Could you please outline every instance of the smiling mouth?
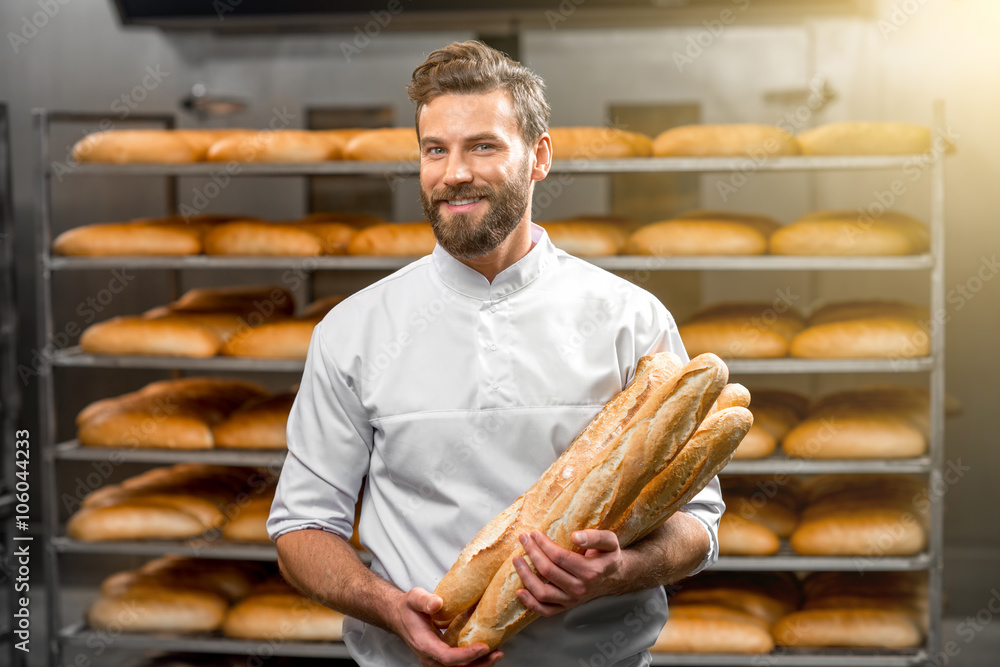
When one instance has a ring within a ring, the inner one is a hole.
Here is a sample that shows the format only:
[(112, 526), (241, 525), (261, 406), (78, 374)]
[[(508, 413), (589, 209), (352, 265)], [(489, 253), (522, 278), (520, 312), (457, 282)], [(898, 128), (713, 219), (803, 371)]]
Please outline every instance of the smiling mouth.
[(455, 199), (445, 200), (449, 205), (454, 206), (463, 206), (472, 204), (480, 201), (484, 197), (473, 197), (475, 198)]

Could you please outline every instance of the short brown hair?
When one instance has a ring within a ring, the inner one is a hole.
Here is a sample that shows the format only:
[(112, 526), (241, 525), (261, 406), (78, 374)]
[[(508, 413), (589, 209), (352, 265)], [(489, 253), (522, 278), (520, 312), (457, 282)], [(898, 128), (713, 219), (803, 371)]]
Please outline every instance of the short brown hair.
[(544, 83), (541, 78), (518, 62), (480, 41), (470, 40), (462, 42), (455, 42), (430, 54), (424, 63), (414, 70), (411, 82), (406, 88), (410, 99), (416, 103), (416, 119), (419, 132), (419, 117), (423, 106), (438, 96), (446, 94), (479, 94), (501, 89), (508, 91), (513, 99), (519, 131), (527, 146), (533, 145), (548, 128), (550, 108), (544, 97)]

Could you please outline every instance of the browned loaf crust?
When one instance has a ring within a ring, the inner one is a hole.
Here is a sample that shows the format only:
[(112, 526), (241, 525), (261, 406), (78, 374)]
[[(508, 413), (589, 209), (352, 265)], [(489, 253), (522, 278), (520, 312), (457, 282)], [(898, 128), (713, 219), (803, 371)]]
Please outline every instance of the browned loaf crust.
[(831, 304), (818, 309), (809, 319), (807, 327), (796, 335), (790, 346), (790, 356), (805, 358), (907, 358), (927, 356), (930, 351), (930, 336), (923, 327), (930, 319), (929, 309), (923, 307), (894, 301), (860, 301)]
[(627, 241), (625, 254), (664, 256), (736, 255), (759, 255), (767, 253), (768, 239), (781, 225), (769, 217), (716, 211), (690, 211), (675, 218), (646, 225), (635, 231)]
[(791, 306), (783, 306), (780, 313), (772, 303), (741, 303), (737, 304), (721, 304), (699, 311), (687, 322), (679, 327), (679, 332), (689, 354), (694, 355), (710, 352), (726, 358), (771, 358), (787, 356), (793, 339), (805, 326), (805, 319)]
[(653, 155), (661, 157), (684, 156), (709, 157), (740, 157), (751, 156), (758, 157), (794, 155), (799, 153), (799, 146), (794, 137), (778, 127), (766, 125), (744, 124), (704, 124), (679, 126), (665, 131), (655, 138), (653, 144)]
[(78, 437), (82, 445), (110, 447), (157, 447), (183, 449), (208, 449), (214, 445), (212, 429), (242, 405), (253, 399), (262, 399), (268, 392), (258, 385), (243, 381), (206, 378), (186, 378), (152, 383), (135, 392), (91, 403), (79, 413), (76, 420)]
[(652, 138), (640, 133), (607, 127), (551, 127), (548, 131), (552, 141), (553, 159), (615, 159), (652, 156)]

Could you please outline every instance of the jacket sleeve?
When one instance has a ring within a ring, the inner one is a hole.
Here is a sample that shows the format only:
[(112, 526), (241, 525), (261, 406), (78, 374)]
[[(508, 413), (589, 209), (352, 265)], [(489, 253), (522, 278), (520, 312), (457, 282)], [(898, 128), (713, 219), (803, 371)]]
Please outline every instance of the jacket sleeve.
[(348, 539), (352, 536), (355, 508), (362, 481), (368, 471), (373, 441), (373, 431), (349, 368), (340, 367), (327, 348), (329, 321), (329, 317), (314, 329), (301, 382), (287, 422), (288, 453), (283, 464), (267, 524), (267, 531), (272, 540), (287, 532), (309, 528), (327, 530)]

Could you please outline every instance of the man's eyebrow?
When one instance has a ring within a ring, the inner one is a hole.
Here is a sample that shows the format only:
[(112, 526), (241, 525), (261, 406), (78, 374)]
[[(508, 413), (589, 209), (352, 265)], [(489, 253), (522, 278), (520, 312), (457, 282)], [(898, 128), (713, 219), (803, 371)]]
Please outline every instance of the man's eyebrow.
[[(484, 141), (488, 141), (498, 143), (507, 143), (498, 134), (490, 132), (485, 132), (463, 138), (463, 143), (476, 143)], [(420, 146), (435, 145), (441, 145), (446, 143), (444, 139), (432, 136), (422, 136), (420, 142)]]

